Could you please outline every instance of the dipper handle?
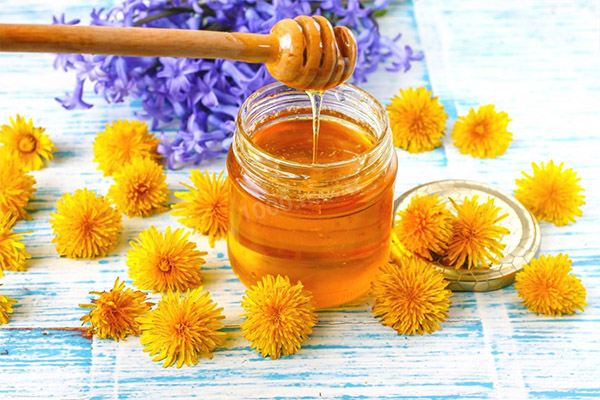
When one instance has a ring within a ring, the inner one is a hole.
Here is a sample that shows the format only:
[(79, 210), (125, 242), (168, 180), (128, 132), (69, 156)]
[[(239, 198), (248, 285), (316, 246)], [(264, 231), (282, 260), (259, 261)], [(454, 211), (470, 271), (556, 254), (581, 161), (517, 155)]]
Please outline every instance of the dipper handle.
[(291, 87), (304, 90), (323, 90), (340, 84), (352, 74), (356, 58), (356, 43), (351, 31), (343, 27), (333, 28), (326, 18), (319, 16), (299, 16), (293, 20), (287, 19), (277, 23), (269, 35), (246, 33), (172, 29), (60, 25), (0, 24), (0, 52), (29, 52), (84, 53), (130, 56), (206, 58), (214, 59), (218, 58), (257, 63), (264, 62), (274, 78)]

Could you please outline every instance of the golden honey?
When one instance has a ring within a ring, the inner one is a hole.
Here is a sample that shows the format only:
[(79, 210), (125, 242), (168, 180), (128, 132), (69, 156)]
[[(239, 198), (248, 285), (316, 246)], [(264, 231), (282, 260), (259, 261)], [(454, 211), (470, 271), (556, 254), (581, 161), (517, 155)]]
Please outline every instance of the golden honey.
[(275, 83), (252, 95), (241, 108), (236, 132), (227, 163), (228, 171), (232, 186), (230, 197), (230, 227), (228, 239), (229, 258), (233, 269), (246, 286), (253, 284), (265, 274), (286, 275), (294, 282), (300, 280), (312, 293), (319, 308), (343, 304), (366, 293), (378, 269), (388, 260), (396, 160), (384, 111), (372, 97), (359, 89), (346, 85), (327, 91), (324, 97), (317, 146), (313, 147), (312, 113), (305, 94)]

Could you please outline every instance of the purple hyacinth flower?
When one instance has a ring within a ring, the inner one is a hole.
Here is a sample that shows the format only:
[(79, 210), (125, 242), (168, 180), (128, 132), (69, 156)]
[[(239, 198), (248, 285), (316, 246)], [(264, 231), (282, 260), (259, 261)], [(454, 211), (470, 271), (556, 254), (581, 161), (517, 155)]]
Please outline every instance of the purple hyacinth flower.
[(371, 14), (371, 10), (367, 8), (363, 8), (359, 0), (348, 0), (346, 9), (338, 10), (339, 15), (343, 17), (338, 21), (338, 25), (342, 25), (354, 29), (358, 28), (362, 19), (367, 17)]
[[(86, 56), (75, 55), (58, 55), (55, 61), (55, 68), (74, 72), (77, 76), (74, 92), (59, 100), (66, 108), (88, 108), (92, 106), (82, 100), (83, 86), (86, 80), (93, 82), (96, 93), (102, 94), (107, 102), (119, 102), (130, 96), (141, 98), (141, 110), (135, 114), (149, 120), (153, 130), (173, 121), (180, 122), (180, 130), (173, 134), (172, 142), (162, 133), (158, 150), (165, 156), (168, 168), (176, 168), (187, 163), (198, 163), (226, 152), (231, 144), (234, 122), (241, 104), (253, 92), (274, 80), (263, 65), (219, 60), (197, 60), (150, 57)], [(102, 26), (135, 26), (170, 29), (209, 30), (267, 33), (276, 22), (284, 18), (293, 18), (302, 14), (321, 14), (353, 29), (357, 37), (358, 55), (354, 76), (354, 82), (364, 82), (380, 65), (392, 71), (407, 71), (412, 61), (422, 59), (422, 54), (381, 34), (375, 21), (376, 11), (386, 8), (389, 0), (375, 0), (371, 3), (358, 0), (274, 0), (270, 2), (254, 0), (207, 0), (202, 2), (185, 0), (124, 0), (109, 9), (91, 10), (91, 24)], [(54, 23), (70, 23), (63, 16), (54, 17)]]
[(59, 25), (75, 25), (79, 23), (81, 21), (78, 19), (74, 19), (66, 22), (66, 18), (64, 13), (63, 13), (58, 16), (59, 17), (53, 16), (52, 19), (53, 20), (52, 24)]
[(87, 103), (82, 100), (83, 87), (85, 81), (77, 79), (74, 91), (71, 94), (67, 93), (64, 98), (55, 98), (65, 109), (70, 110), (77, 108), (82, 109), (92, 108), (92, 105)]
[(373, 5), (374, 9), (378, 10), (382, 10), (386, 8), (389, 4), (390, 0), (375, 0)]
[(415, 53), (410, 46), (406, 45), (402, 48), (395, 43), (400, 39), (401, 35), (396, 36), (393, 40), (388, 37), (380, 37), (380, 44), (388, 50), (392, 57), (392, 66), (386, 68), (387, 71), (394, 72), (400, 71), (402, 68), (405, 72), (409, 70), (411, 66), (410, 61), (421, 61), (424, 57), (422, 52)]
[(103, 93), (104, 97), (108, 103), (115, 103), (122, 102), (124, 98), (132, 94), (136, 86), (136, 83), (134, 78), (125, 81), (118, 76), (113, 82), (111, 86), (104, 86), (104, 90)]
[(56, 54), (56, 57), (52, 66), (56, 69), (62, 69), (63, 71), (67, 71), (71, 68), (73, 68), (75, 62), (81, 60), (82, 56), (79, 54)]
[(172, 109), (165, 101), (165, 95), (158, 93), (153, 96), (149, 96), (142, 101), (142, 106), (145, 112), (146, 113), (137, 113), (142, 118), (151, 120), (151, 129), (157, 129), (161, 122), (168, 123), (173, 120), (170, 116)]
[(104, 80), (106, 79), (108, 75), (102, 68), (105, 56), (97, 55), (83, 54), (81, 59), (73, 62), (73, 66), (76, 71), (77, 79), (83, 80), (87, 79), (91, 81)]
[(279, 21), (288, 18), (293, 18), (299, 15), (307, 14), (311, 14), (311, 6), (309, 1), (274, 0), (271, 5), (267, 2), (262, 2), (261, 12), (262, 11), (271, 16), (262, 23), (262, 28), (269, 29)]
[(213, 89), (214, 86), (218, 77), (213, 74), (205, 73), (203, 77), (196, 80), (196, 84), (194, 88), (194, 92), (191, 97), (190, 100), (192, 106), (200, 101), (204, 107), (211, 108), (216, 107), (219, 103), (218, 99)]
[(181, 142), (179, 138), (176, 137), (172, 142), (169, 141), (166, 134), (162, 131), (159, 138), (159, 143), (157, 147), (157, 150), (162, 156), (166, 161), (168, 169), (177, 169), (177, 152)]
[(338, 14), (341, 13), (339, 12), (344, 10), (343, 0), (322, 0), (319, 6), (320, 8), (324, 10), (333, 12), (334, 14)]
[(169, 95), (176, 99), (180, 100), (184, 98), (186, 94), (192, 86), (191, 79), (192, 77), (187, 75), (192, 75), (199, 71), (202, 60), (193, 60), (182, 58), (160, 57), (159, 59), (163, 67), (163, 69), (157, 73), (157, 77), (166, 79), (165, 83), (169, 93)]

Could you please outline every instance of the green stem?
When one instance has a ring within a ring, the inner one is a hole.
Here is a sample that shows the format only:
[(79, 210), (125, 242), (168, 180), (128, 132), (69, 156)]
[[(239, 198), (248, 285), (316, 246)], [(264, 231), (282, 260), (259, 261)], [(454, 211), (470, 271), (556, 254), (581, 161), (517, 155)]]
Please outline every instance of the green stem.
[(185, 7), (173, 7), (175, 8), (170, 8), (158, 13), (150, 15), (137, 21), (135, 21), (133, 25), (137, 27), (159, 19), (183, 13), (192, 13), (195, 11), (191, 8)]

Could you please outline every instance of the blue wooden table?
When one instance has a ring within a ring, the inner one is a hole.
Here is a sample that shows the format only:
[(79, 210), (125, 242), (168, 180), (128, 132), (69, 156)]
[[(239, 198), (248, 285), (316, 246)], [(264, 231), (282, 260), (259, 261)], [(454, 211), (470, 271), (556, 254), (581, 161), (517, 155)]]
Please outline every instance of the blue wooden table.
[[(62, 398), (66, 399), (109, 398), (314, 398), (354, 397), (371, 398), (600, 398), (600, 245), (598, 232), (600, 211), (600, 3), (596, 1), (492, 0), (421, 0), (393, 2), (387, 15), (381, 19), (381, 29), (390, 36), (402, 31), (404, 41), (424, 50), (427, 57), (407, 74), (376, 73), (364, 87), (384, 103), (402, 86), (427, 86), (441, 99), (449, 116), (448, 128), (472, 106), (493, 103), (513, 118), (509, 126), (515, 139), (503, 158), (482, 160), (460, 155), (447, 136), (441, 149), (416, 156), (399, 151), (397, 194), (423, 182), (448, 178), (465, 178), (488, 182), (510, 192), (521, 170), (529, 170), (531, 161), (559, 160), (578, 171), (587, 194), (582, 219), (564, 228), (542, 222), (542, 253), (568, 252), (574, 262), (574, 270), (588, 290), (586, 312), (559, 318), (540, 317), (525, 310), (512, 287), (490, 293), (454, 293), (449, 318), (440, 331), (424, 336), (399, 336), (372, 318), (370, 297), (340, 308), (319, 312), (319, 325), (298, 354), (274, 361), (255, 354), (240, 333), (240, 300), (244, 290), (229, 267), (225, 245), (221, 242), (211, 251), (203, 237), (194, 237), (200, 247), (210, 251), (204, 267), (205, 287), (225, 310), (227, 341), (210, 360), (202, 360), (195, 368), (165, 369), (152, 362), (135, 337), (119, 342), (86, 337), (79, 320), (84, 311), (77, 306), (89, 300), (88, 291), (109, 289), (117, 276), (128, 280), (125, 263), (128, 241), (151, 224), (161, 229), (179, 224), (167, 213), (148, 219), (124, 218), (124, 228), (117, 251), (101, 260), (81, 261), (59, 258), (52, 244), (48, 218), (61, 194), (84, 186), (105, 194), (110, 184), (91, 161), (93, 136), (111, 120), (134, 117), (135, 103), (108, 105), (91, 92), (86, 95), (97, 106), (87, 111), (66, 111), (52, 99), (72, 87), (74, 76), (52, 70), (53, 55), (0, 54), (0, 123), (5, 123), (17, 112), (33, 118), (36, 124), (44, 126), (59, 150), (49, 168), (34, 173), (37, 183), (34, 220), (17, 224), (17, 230), (34, 230), (24, 241), (32, 256), (27, 273), (9, 273), (1, 279), (3, 293), (19, 299), (10, 323), (0, 327), (0, 398)], [(90, 8), (109, 5), (107, 0), (4, 1), (0, 1), (0, 22), (49, 23), (51, 15), (66, 11), (69, 18), (87, 20)], [(168, 172), (171, 189), (179, 189), (189, 170)], [(225, 167), (223, 158), (204, 166), (217, 172)]]

